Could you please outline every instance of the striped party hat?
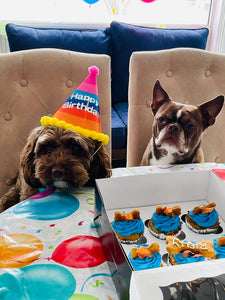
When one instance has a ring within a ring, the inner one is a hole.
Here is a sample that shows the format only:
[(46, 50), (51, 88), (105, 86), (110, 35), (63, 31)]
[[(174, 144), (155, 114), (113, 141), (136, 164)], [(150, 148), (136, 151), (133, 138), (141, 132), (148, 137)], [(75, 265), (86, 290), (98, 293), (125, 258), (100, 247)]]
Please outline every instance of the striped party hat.
[(104, 145), (108, 144), (109, 139), (108, 135), (101, 133), (101, 127), (100, 116), (99, 103), (97, 83), (97, 76), (99, 73), (98, 67), (94, 66), (88, 67), (89, 75), (72, 94), (52, 117), (47, 116), (41, 117), (41, 124), (44, 126), (52, 125), (50, 126), (59, 126), (66, 130), (69, 129), (73, 130), (84, 137), (91, 138), (100, 141)]

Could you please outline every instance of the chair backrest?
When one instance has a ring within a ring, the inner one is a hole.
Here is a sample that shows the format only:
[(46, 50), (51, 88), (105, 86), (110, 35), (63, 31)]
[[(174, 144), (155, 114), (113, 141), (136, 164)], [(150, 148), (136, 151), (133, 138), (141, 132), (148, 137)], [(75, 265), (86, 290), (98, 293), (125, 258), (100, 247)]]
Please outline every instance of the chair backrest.
[[(88, 75), (88, 66), (96, 65), (99, 69), (99, 75), (97, 79), (100, 108), (102, 132), (111, 136), (111, 90), (110, 57), (106, 55), (88, 54), (56, 49), (36, 49), (4, 54), (0, 54), (0, 154), (0, 196), (8, 190), (10, 185), (11, 179), (15, 175), (19, 165), (19, 155), (26, 142), (27, 136), (33, 127), (40, 126), (40, 118), (45, 115), (50, 114), (54, 114), (58, 109), (81, 83)], [(111, 156), (111, 142), (106, 147)]]
[[(146, 52), (134, 52), (130, 60), (129, 99), (128, 122), (127, 164), (127, 166), (136, 166), (140, 165), (141, 159), (152, 133), (153, 116), (150, 105), (151, 107), (154, 83), (159, 80), (163, 88), (174, 101), (197, 105), (212, 99), (221, 94), (225, 94), (225, 55), (196, 49), (186, 48), (174, 48), (176, 49)], [(206, 162), (225, 162), (225, 106), (216, 119), (215, 124), (207, 129), (204, 133), (202, 145)]]

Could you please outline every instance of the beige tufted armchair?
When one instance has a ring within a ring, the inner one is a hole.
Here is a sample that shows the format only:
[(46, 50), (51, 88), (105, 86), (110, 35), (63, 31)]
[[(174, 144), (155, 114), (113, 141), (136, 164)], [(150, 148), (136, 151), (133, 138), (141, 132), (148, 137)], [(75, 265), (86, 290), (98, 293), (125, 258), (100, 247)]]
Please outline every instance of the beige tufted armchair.
[[(88, 75), (88, 66), (95, 65), (99, 68), (98, 85), (102, 132), (111, 136), (111, 86), (110, 63), (110, 57), (105, 55), (88, 54), (56, 49), (37, 49), (4, 54), (0, 54), (0, 159), (0, 196), (10, 188), (11, 178), (15, 176), (19, 163), (19, 154), (25, 144), (28, 135), (31, 129), (40, 125), (40, 119), (43, 115), (50, 114), (54, 114), (69, 96), (80, 84)], [(110, 143), (106, 146), (110, 154), (111, 147)]]
[[(152, 129), (153, 117), (150, 106), (152, 101), (153, 87), (157, 79), (158, 79), (163, 87), (174, 101), (196, 105), (212, 99), (221, 94), (225, 94), (225, 55), (210, 52), (202, 50), (185, 48), (179, 48), (175, 49), (147, 52), (134, 52), (131, 57), (130, 64), (129, 100), (128, 121), (127, 167), (140, 165), (141, 159), (150, 138)], [(225, 106), (216, 119), (216, 123), (204, 133), (202, 145), (206, 162), (225, 162)]]

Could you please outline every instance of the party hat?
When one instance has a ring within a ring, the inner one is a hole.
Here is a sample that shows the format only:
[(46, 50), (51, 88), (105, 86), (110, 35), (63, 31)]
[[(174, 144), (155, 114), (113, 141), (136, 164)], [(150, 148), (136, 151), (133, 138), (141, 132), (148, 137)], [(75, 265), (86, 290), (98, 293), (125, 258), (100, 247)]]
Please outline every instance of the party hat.
[(100, 118), (99, 103), (97, 83), (97, 76), (99, 73), (98, 67), (94, 66), (88, 67), (89, 75), (72, 94), (52, 117), (47, 116), (41, 117), (41, 124), (44, 126), (52, 125), (50, 126), (59, 126), (66, 130), (69, 129), (76, 131), (79, 134), (85, 137), (100, 141), (104, 145), (108, 144), (109, 139), (108, 135), (101, 133), (101, 125)]

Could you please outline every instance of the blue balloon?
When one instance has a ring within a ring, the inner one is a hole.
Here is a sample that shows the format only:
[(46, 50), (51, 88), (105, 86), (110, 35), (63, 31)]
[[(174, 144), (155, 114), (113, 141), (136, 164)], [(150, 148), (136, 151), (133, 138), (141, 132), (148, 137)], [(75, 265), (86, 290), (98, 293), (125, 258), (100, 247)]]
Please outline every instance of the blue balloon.
[(100, 0), (84, 0), (85, 2), (89, 4), (93, 4), (99, 1)]
[(0, 299), (9, 300), (18, 300), (33, 299), (38, 300), (49, 299), (55, 299), (66, 300), (70, 298), (73, 294), (76, 288), (76, 281), (73, 275), (65, 268), (61, 266), (56, 265), (44, 264), (36, 265), (29, 266), (19, 269), (8, 269), (8, 272), (0, 275)]
[(69, 216), (75, 212), (79, 207), (79, 202), (77, 198), (73, 195), (59, 192), (53, 192), (53, 193), (45, 197), (29, 199), (21, 202), (13, 208), (13, 213), (17, 215), (22, 215), (28, 218), (38, 220), (55, 220), (64, 218)]

